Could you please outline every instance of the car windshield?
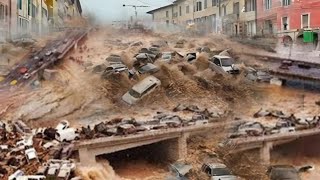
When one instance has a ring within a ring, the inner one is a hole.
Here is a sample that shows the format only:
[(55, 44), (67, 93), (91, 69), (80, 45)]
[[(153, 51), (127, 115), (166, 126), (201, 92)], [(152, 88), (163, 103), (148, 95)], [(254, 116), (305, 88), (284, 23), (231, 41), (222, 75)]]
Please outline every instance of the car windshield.
[(164, 59), (170, 59), (171, 57), (171, 55), (169, 54), (165, 54), (161, 57)]
[(213, 176), (218, 176), (231, 175), (231, 173), (229, 169), (225, 168), (216, 168), (212, 170)]
[(223, 58), (221, 59), (222, 65), (223, 66), (232, 66), (233, 63), (234, 65), (234, 60), (231, 58)]
[(132, 88), (130, 91), (129, 89), (129, 94), (135, 98), (140, 98), (141, 96), (141, 94), (140, 94), (134, 90)]

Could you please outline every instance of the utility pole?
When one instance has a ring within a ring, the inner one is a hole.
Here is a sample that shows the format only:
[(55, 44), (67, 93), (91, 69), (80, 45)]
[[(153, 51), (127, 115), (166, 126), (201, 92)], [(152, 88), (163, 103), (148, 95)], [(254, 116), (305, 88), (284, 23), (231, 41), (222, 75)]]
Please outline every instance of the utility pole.
[(142, 6), (133, 5), (129, 5), (123, 4), (123, 7), (129, 6), (127, 7), (133, 7), (135, 9), (135, 13), (136, 21), (138, 19), (138, 15), (137, 8), (149, 7), (151, 6), (146, 6), (140, 5)]

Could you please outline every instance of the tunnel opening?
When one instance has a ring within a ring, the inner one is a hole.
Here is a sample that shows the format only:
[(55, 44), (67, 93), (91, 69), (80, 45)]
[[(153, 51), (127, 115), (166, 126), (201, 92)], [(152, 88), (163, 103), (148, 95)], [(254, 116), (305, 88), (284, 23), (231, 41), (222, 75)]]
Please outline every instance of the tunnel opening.
[(172, 144), (176, 142), (174, 138), (170, 140), (167, 140), (151, 144), (128, 149), (112, 153), (100, 155), (95, 158), (98, 160), (107, 160), (117, 174), (123, 177), (133, 177), (140, 178), (152, 175), (158, 172), (168, 172), (169, 164), (175, 161), (175, 154), (176, 149), (171, 146)]
[(318, 135), (312, 135), (314, 136), (303, 137), (281, 145), (273, 147), (272, 152), (271, 150), (272, 155), (271, 159), (273, 163), (278, 164), (285, 164), (298, 165), (298, 166), (302, 165), (306, 165), (306, 163), (310, 163), (309, 159), (313, 159), (318, 157), (320, 153), (320, 136)]

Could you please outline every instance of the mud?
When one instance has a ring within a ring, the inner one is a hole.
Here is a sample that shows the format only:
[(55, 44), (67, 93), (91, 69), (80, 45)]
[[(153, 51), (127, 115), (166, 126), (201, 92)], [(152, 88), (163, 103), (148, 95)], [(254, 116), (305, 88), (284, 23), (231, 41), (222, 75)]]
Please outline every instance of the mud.
[[(112, 54), (118, 54), (130, 69), (133, 65), (133, 57), (141, 47), (130, 47), (131, 42), (142, 41), (144, 47), (148, 47), (152, 41), (164, 40), (169, 43), (169, 47), (162, 47), (161, 51), (195, 51), (195, 48), (206, 46), (211, 48), (214, 53), (232, 47), (232, 53), (238, 61), (254, 64), (258, 67), (264, 66), (253, 59), (249, 59), (241, 54), (252, 49), (227, 39), (223, 36), (195, 37), (190, 37), (185, 44), (186, 49), (178, 49), (172, 48), (178, 40), (184, 39), (181, 34), (122, 34), (106, 29), (97, 31), (93, 31), (84, 45), (88, 47), (87, 50), (81, 51), (77, 49), (73, 52), (58, 65), (54, 69), (58, 71), (57, 76), (51, 81), (41, 81), (41, 87), (33, 89), (28, 86), (21, 88), (13, 87), (0, 93), (0, 115), (3, 120), (13, 120), (22, 119), (34, 127), (47, 126), (53, 126), (62, 119), (68, 119), (74, 126), (93, 124), (120, 116), (138, 116), (142, 119), (156, 111), (167, 111), (179, 103), (194, 104), (220, 112), (229, 112), (230, 118), (243, 117), (249, 120), (252, 115), (262, 107), (267, 108), (277, 108), (289, 113), (305, 115), (320, 113), (320, 107), (314, 103), (319, 99), (317, 93), (297, 90), (261, 84), (257, 85), (245, 80), (243, 75), (236, 77), (224, 77), (208, 69), (208, 55), (203, 52), (193, 64), (186, 63), (180, 58), (175, 58), (172, 64), (155, 63), (160, 67), (160, 71), (153, 75), (161, 80), (162, 84), (160, 89), (147, 96), (135, 106), (130, 107), (121, 101), (121, 96), (136, 83), (146, 77), (146, 75), (140, 75), (134, 80), (129, 80), (126, 74), (117, 74), (108, 79), (104, 79), (90, 71), (93, 66), (106, 62), (105, 59)], [(193, 164), (195, 168), (192, 173), (191, 179), (207, 179), (205, 175), (199, 171), (203, 162), (219, 156), (233, 171), (246, 179), (265, 179), (264, 173), (265, 167), (260, 165), (255, 154), (240, 154), (232, 156), (224, 151), (215, 153), (219, 141), (225, 137), (224, 135), (209, 134), (192, 138), (188, 141), (188, 154), (187, 161)], [(133, 163), (124, 162), (114, 171), (107, 161), (102, 161), (94, 167), (80, 167), (78, 173), (88, 180), (113, 179), (163, 179), (168, 170), (159, 168), (158, 164), (151, 164), (140, 159)], [(301, 155), (301, 162), (310, 162), (319, 163), (316, 158), (311, 158)], [(318, 177), (319, 171), (305, 175), (305, 179)], [(278, 156), (285, 163), (291, 163), (291, 159), (284, 156)], [(260, 118), (255, 120), (273, 123), (270, 119)], [(92, 67), (86, 67), (82, 64), (91, 62)], [(70, 60), (76, 58), (79, 62)]]

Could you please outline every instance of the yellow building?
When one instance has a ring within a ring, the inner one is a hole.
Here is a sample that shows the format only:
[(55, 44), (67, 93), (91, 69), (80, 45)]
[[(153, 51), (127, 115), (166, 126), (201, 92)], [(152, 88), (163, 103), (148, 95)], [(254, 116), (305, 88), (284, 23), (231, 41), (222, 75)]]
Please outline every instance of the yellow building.
[(79, 0), (46, 0), (46, 3), (48, 7), (48, 11), (49, 25), (52, 28), (57, 29), (64, 28), (69, 25), (66, 23), (74, 18), (80, 17), (82, 13), (82, 10), (81, 5)]

